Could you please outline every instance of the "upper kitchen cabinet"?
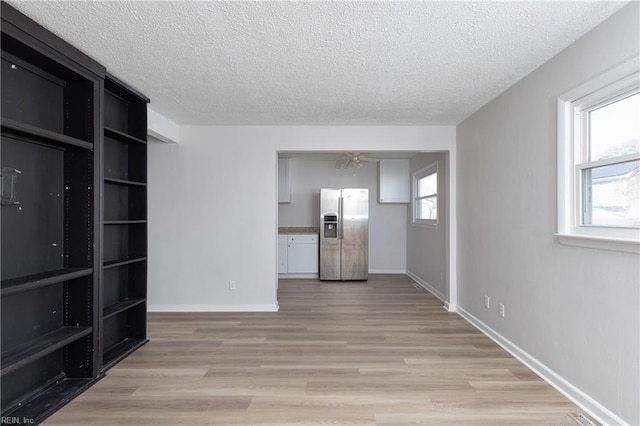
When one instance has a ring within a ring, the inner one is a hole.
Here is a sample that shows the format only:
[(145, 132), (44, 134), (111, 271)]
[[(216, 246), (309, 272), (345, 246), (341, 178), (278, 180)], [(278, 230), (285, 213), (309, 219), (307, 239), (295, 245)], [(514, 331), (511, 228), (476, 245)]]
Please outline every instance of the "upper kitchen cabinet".
[(410, 191), (411, 187), (410, 178), (410, 159), (384, 159), (379, 161), (379, 203), (410, 203)]
[(291, 192), (290, 169), (290, 159), (286, 158), (279, 158), (278, 161), (278, 203), (291, 203)]

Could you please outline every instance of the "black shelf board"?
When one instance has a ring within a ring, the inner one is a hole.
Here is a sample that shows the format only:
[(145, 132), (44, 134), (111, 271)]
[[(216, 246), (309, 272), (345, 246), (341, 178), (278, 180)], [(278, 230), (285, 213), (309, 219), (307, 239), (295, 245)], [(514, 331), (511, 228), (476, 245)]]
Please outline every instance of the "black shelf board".
[(60, 372), (42, 385), (33, 389), (25, 394), (21, 395), (16, 399), (6, 404), (2, 408), (2, 417), (9, 414), (19, 409), (24, 405), (28, 404), (42, 393), (46, 391), (62, 381), (66, 378), (66, 374), (64, 372)]
[(106, 349), (103, 355), (103, 372), (107, 370), (129, 355), (143, 345), (148, 342), (148, 339), (142, 338), (126, 338)]
[(91, 378), (66, 378), (63, 374), (59, 379), (54, 381), (48, 386), (36, 393), (31, 398), (21, 402), (19, 406), (3, 407), (2, 417), (16, 417), (29, 422), (23, 424), (39, 424), (103, 377), (103, 375)]
[(104, 220), (104, 225), (120, 225), (139, 224), (145, 224), (148, 222), (145, 220), (106, 220), (105, 222)]
[(5, 296), (35, 289), (85, 276), (90, 276), (93, 272), (93, 268), (65, 268), (63, 269), (37, 274), (1, 281), (0, 295)]
[(109, 306), (105, 307), (103, 311), (103, 318), (106, 319), (116, 315), (136, 306), (140, 305), (146, 301), (146, 299), (126, 299), (124, 300)]
[(61, 144), (62, 145), (79, 147), (84, 149), (93, 150), (94, 147), (92, 143), (61, 134), (34, 126), (26, 124), (13, 120), (5, 118), (1, 118), (1, 124), (2, 130), (9, 133), (28, 136), (35, 141), (49, 143)]
[(114, 178), (105, 177), (104, 179), (105, 183), (109, 183), (125, 185), (136, 186), (141, 186), (146, 187), (147, 185), (146, 183), (134, 181), (120, 179)]
[(58, 329), (2, 353), (1, 358), (1, 363), (2, 367), (0, 375), (4, 375), (33, 361), (43, 357), (73, 342), (78, 340), (92, 332), (92, 327), (62, 327)]
[(144, 144), (148, 143), (144, 140), (130, 135), (121, 131), (105, 126), (104, 128), (105, 136), (111, 137), (125, 143), (138, 143)]
[(126, 265), (138, 262), (144, 261), (148, 258), (145, 256), (140, 256), (142, 257), (127, 258), (110, 261), (104, 263), (104, 269), (112, 268)]

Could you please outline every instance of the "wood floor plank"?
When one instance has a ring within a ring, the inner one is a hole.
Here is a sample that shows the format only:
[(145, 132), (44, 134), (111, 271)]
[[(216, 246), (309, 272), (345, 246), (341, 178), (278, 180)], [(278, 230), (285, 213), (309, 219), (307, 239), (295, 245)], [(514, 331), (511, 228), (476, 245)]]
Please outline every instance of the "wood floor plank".
[(283, 280), (279, 285), (280, 312), (274, 313), (150, 313), (148, 317), (149, 343), (108, 371), (106, 377), (46, 421), (45, 425), (192, 425), (268, 425), (272, 426), (351, 425), (373, 426), (426, 425), (574, 424), (567, 414), (583, 412), (500, 347), (460, 317), (443, 309), (442, 303), (429, 293), (417, 288), (408, 277), (400, 275), (372, 275), (368, 282), (328, 283), (315, 280)]

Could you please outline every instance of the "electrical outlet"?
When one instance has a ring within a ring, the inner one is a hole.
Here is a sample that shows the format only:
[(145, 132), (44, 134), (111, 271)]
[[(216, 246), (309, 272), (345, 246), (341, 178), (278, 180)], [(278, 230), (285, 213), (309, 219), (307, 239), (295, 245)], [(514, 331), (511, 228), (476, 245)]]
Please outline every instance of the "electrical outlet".
[(499, 305), (498, 313), (499, 311), (499, 316), (503, 318), (505, 317), (505, 305), (501, 303)]
[(487, 309), (491, 308), (490, 307), (490, 297), (486, 295), (484, 297), (484, 307)]
[(232, 280), (230, 280), (229, 283), (229, 290), (236, 290), (236, 281)]

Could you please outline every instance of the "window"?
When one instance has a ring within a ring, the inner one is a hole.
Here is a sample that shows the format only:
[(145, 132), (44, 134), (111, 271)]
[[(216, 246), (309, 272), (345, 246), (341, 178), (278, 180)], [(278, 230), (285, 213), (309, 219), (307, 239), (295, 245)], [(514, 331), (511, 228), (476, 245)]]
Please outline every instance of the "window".
[(438, 194), (438, 176), (437, 163), (434, 163), (418, 171), (413, 174), (413, 222), (417, 224), (421, 224), (434, 227), (437, 226), (438, 214), (437, 208)]
[(558, 208), (558, 236), (563, 243), (638, 252), (640, 233), (640, 76), (637, 57), (563, 95), (558, 99)]

